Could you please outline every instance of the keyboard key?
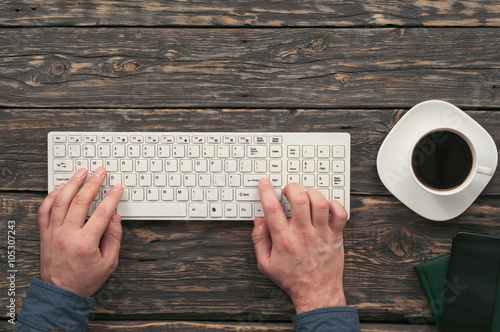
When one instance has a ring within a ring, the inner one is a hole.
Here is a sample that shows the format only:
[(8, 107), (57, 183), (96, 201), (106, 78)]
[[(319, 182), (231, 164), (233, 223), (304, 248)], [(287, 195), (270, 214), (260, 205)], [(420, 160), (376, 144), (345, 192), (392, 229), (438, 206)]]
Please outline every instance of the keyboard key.
[(270, 139), (270, 143), (275, 144), (281, 144), (283, 143), (283, 139), (282, 136), (272, 136)]
[(82, 136), (80, 135), (70, 135), (68, 138), (68, 142), (71, 143), (81, 143), (82, 141)]
[(207, 138), (207, 142), (210, 143), (214, 144), (215, 143), (220, 143), (221, 141), (221, 140), (220, 136), (208, 136)]
[(321, 145), (322, 146), (318, 146), (318, 158), (329, 158), (330, 156), (330, 148), (329, 146)]
[(288, 172), (299, 172), (300, 168), (300, 161), (298, 160), (289, 160), (288, 163)]
[(53, 163), (53, 170), (56, 171), (67, 171), (69, 172), (74, 170), (73, 167), (73, 160), (69, 159), (55, 159)]
[(342, 189), (336, 189), (332, 190), (332, 199), (337, 201), (343, 205), (344, 205), (344, 190)]
[(236, 143), (237, 139), (236, 140), (236, 136), (223, 136), (223, 143), (226, 144), (231, 144)]
[(258, 189), (244, 188), (246, 189), (237, 189), (236, 192), (236, 200), (239, 201), (260, 201), (260, 198)]
[(223, 217), (223, 204), (221, 203), (211, 203), (210, 206), (210, 217), (215, 218), (219, 218)]
[(115, 135), (115, 142), (118, 143), (127, 143), (128, 141), (128, 136), (126, 135)]
[(95, 135), (84, 135), (84, 138), (83, 139), (85, 143), (96, 143), (97, 141), (97, 136)]
[(270, 149), (270, 157), (273, 158), (281, 158), (282, 156), (282, 147), (278, 145), (274, 146), (271, 146)]
[(146, 135), (146, 143), (158, 143), (159, 141), (159, 136), (157, 135)]
[(344, 167), (344, 161), (342, 160), (340, 161), (333, 161), (332, 168), (333, 172), (337, 173), (341, 173), (344, 172), (345, 168)]
[(261, 203), (256, 203), (254, 206), (254, 213), (255, 217), (265, 217), (264, 211)]
[(134, 135), (132, 136), (131, 137), (131, 143), (140, 143), (144, 142), (144, 139), (142, 135)]
[(124, 177), (124, 185), (128, 187), (135, 187), (137, 184), (137, 178), (136, 174), (125, 174)]
[(256, 145), (254, 146), (248, 146), (247, 152), (247, 157), (252, 158), (266, 158), (267, 156), (267, 146), (263, 145)]
[(54, 135), (53, 138), (53, 142), (56, 143), (65, 143), (66, 141), (66, 136), (64, 135)]
[(336, 158), (344, 158), (345, 154), (345, 148), (344, 146), (340, 146), (336, 145), (334, 146), (333, 147), (333, 157)]
[(215, 157), (215, 146), (211, 145), (204, 145), (202, 148), (202, 156), (205, 158), (211, 158)]
[(117, 184), (121, 184), (122, 182), (122, 178), (121, 174), (108, 174), (108, 182), (111, 187)]
[(252, 205), (247, 203), (241, 203), (239, 206), (239, 216), (242, 217), (252, 217)]
[(173, 201), (174, 199), (174, 190), (171, 188), (163, 188), (161, 192), (161, 199), (164, 201)]
[(81, 155), (81, 146), (79, 145), (69, 145), (68, 148), (68, 153), (69, 157), (80, 157)]
[[(132, 199), (134, 201), (140, 201), (144, 200), (144, 190), (141, 188), (137, 189), (131, 189)], [(119, 214), (122, 214), (118, 212), (116, 212)], [(131, 215), (129, 214), (128, 214), (129, 216)], [(120, 207), (119, 205), (118, 207)], [(139, 207), (138, 205), (137, 207)]]
[(66, 146), (63, 144), (56, 144), (52, 147), (54, 148), (54, 152), (53, 153), (54, 157), (65, 157), (66, 155)]
[(126, 146), (121, 144), (117, 145), (113, 145), (112, 150), (112, 154), (114, 158), (122, 158), (126, 156)]
[(224, 205), (224, 216), (229, 218), (233, 218), (237, 217), (238, 212), (237, 205), (236, 203), (227, 203), (225, 204)]
[(329, 174), (321, 174), (317, 176), (317, 183), (318, 187), (328, 187), (330, 182), (330, 178)]
[(339, 186), (344, 186), (344, 175), (333, 175), (332, 177), (333, 181), (332, 185), (336, 187)]
[(300, 152), (299, 151), (300, 147), (298, 146), (288, 146), (288, 157), (291, 158), (298, 158), (300, 156)]
[(53, 182), (56, 187), (62, 183), (67, 183), (71, 177), (73, 175), (71, 174), (54, 174), (54, 182)]
[(192, 217), (207, 217), (208, 215), (208, 204), (206, 203), (190, 203), (189, 206), (189, 216)]
[(123, 217), (160, 217), (164, 218), (181, 217), (187, 217), (187, 203), (167, 202), (160, 201), (158, 202), (119, 202), (117, 209), (117, 213)]
[(263, 175), (244, 175), (243, 182), (243, 186), (248, 187), (258, 187), (258, 183), (260, 179), (264, 177)]
[(99, 142), (102, 143), (109, 143), (113, 142), (113, 138), (112, 135), (103, 135), (99, 136)]
[(303, 146), (302, 149), (302, 157), (305, 158), (314, 158), (315, 156), (315, 146)]
[(158, 201), (159, 199), (159, 192), (158, 188), (151, 188), (146, 190), (146, 199), (149, 201)]
[(165, 187), (167, 184), (167, 178), (166, 174), (155, 174), (154, 177), (153, 182), (154, 180), (154, 186), (159, 187)]

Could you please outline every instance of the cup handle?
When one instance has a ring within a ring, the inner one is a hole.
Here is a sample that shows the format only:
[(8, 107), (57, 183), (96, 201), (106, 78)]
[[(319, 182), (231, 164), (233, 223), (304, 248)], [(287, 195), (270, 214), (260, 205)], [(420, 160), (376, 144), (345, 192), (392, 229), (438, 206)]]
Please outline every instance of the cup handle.
[(478, 166), (477, 169), (477, 173), (489, 176), (492, 176), (493, 174), (493, 169), (489, 167), (482, 166)]

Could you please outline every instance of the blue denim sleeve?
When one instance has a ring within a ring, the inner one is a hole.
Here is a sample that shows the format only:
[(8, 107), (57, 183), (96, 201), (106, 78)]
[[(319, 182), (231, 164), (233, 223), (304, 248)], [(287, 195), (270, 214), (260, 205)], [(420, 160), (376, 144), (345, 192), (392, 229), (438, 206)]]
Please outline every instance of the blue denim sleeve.
[(28, 290), (27, 295), (23, 302), (22, 308), (19, 316), (15, 324), (14, 332), (31, 332), (46, 331), (52, 329), (64, 331), (85, 331), (93, 302), (93, 298), (82, 296), (50, 284), (44, 282), (34, 277)]
[(322, 308), (309, 311), (293, 316), (292, 320), (296, 332), (360, 332), (361, 330), (359, 319), (356, 309), (352, 307), (330, 307), (328, 308)]

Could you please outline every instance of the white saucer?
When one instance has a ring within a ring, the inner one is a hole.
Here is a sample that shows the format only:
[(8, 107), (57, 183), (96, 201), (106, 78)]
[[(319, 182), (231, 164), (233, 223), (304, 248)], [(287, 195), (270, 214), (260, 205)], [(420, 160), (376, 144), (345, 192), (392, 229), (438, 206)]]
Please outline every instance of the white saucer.
[[(428, 219), (435, 220), (449, 220), (459, 215), (469, 207), (487, 185), (496, 170), (498, 157), (496, 145), (490, 135), (474, 120), (460, 109), (450, 103), (438, 100), (429, 100), (416, 105), (405, 114), (394, 127), (381, 145), (377, 159), (377, 168), (379, 176), (382, 182), (391, 193), (414, 212)], [(443, 129), (458, 133), (467, 140), (472, 149), (473, 157), (473, 163), (471, 172), (467, 180), (458, 189), (445, 192), (436, 192), (424, 187), (421, 183), (417, 181), (411, 167), (411, 159), (412, 149), (419, 140), (428, 133)]]

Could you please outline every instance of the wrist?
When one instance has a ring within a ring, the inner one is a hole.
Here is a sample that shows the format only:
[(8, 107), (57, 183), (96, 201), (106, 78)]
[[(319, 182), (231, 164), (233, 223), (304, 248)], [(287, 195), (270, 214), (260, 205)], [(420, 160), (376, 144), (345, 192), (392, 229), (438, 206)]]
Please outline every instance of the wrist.
[(345, 297), (343, 290), (341, 290), (334, 293), (311, 294), (301, 297), (292, 298), (293, 303), (297, 314), (303, 313), (304, 312), (322, 308), (346, 306), (346, 302)]

